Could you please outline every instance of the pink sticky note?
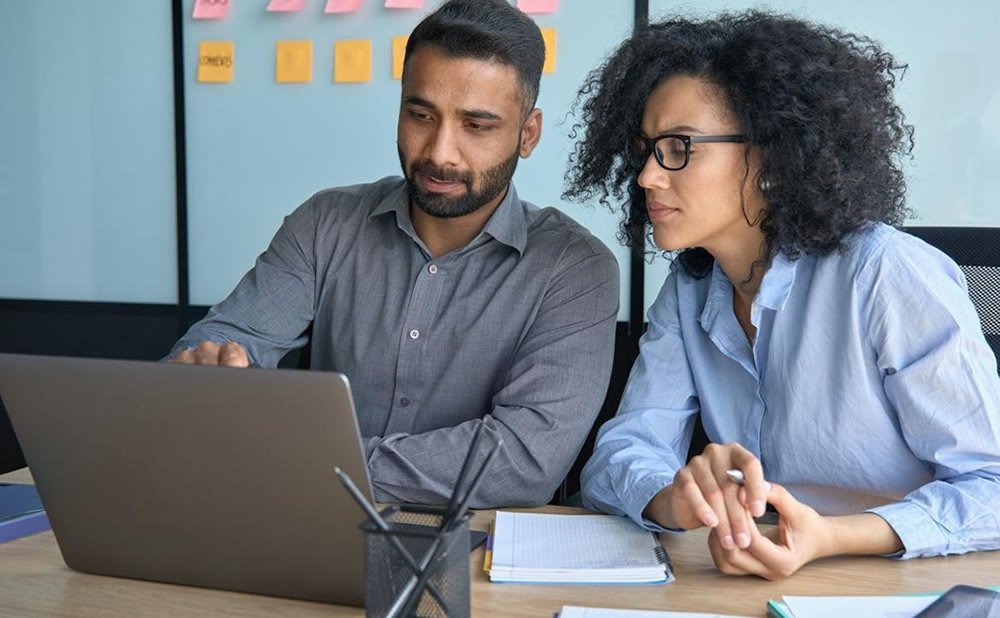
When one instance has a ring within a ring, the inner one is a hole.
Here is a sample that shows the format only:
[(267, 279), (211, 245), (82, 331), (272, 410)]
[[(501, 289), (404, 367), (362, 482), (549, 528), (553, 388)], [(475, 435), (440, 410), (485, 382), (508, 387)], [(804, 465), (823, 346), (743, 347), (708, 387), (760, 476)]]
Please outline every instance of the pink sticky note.
[(557, 12), (558, 0), (517, 0), (517, 7), (525, 13), (553, 13)]
[(230, 0), (195, 0), (193, 19), (221, 19), (225, 18), (228, 12), (229, 4)]
[(356, 12), (360, 7), (362, 0), (327, 0), (327, 1), (324, 11), (326, 13), (341, 13)]
[(384, 7), (392, 9), (419, 9), (423, 8), (424, 0), (385, 0)]
[(304, 6), (305, 0), (270, 0), (266, 10), (270, 12), (293, 12), (302, 10)]

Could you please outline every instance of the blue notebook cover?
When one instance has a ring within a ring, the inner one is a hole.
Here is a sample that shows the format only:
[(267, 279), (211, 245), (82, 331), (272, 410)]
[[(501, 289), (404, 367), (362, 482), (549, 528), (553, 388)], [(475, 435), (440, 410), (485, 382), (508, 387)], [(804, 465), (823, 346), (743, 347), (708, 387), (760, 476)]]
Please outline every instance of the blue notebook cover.
[(20, 484), (0, 484), (0, 543), (6, 542), (49, 529), (50, 525), (42, 506), (40, 498), (34, 485)]

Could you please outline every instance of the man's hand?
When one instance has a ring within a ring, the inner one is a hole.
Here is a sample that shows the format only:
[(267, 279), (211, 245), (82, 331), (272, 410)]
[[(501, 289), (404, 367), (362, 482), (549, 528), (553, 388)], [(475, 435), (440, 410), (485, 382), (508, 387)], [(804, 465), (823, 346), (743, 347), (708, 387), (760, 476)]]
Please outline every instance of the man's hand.
[(208, 365), (221, 365), (235, 367), (249, 367), (249, 360), (246, 350), (238, 343), (231, 341), (221, 344), (203, 340), (196, 348), (184, 350), (167, 361), (173, 363)]

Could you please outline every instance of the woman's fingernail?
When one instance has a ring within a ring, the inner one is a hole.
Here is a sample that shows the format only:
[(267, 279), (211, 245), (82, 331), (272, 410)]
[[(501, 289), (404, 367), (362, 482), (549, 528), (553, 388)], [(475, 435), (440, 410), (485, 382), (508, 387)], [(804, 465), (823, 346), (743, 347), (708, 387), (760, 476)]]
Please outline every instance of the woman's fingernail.
[(735, 548), (733, 539), (731, 535), (727, 535), (722, 538), (721, 543), (724, 549), (730, 550)]
[(737, 534), (736, 539), (737, 545), (741, 548), (745, 548), (749, 546), (750, 542), (750, 538), (748, 534), (742, 532)]
[(708, 527), (713, 528), (717, 526), (719, 522), (717, 517), (713, 512), (709, 511), (704, 515), (703, 520)]
[(752, 504), (752, 512), (754, 517), (760, 517), (764, 514), (765, 510), (765, 503), (760, 500), (755, 500)]

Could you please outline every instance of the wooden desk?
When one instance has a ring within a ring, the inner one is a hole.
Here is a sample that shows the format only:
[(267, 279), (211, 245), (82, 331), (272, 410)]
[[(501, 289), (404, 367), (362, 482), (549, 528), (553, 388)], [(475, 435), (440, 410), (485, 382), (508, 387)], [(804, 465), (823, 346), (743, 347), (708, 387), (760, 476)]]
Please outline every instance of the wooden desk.
[[(1000, 584), (1000, 552), (901, 562), (877, 558), (835, 558), (814, 563), (786, 580), (771, 583), (757, 578), (723, 576), (715, 570), (706, 548), (706, 534), (704, 530), (681, 535), (666, 535), (663, 542), (672, 559), (677, 581), (668, 585), (638, 586), (570, 586), (491, 584), (482, 569), (483, 549), (473, 552), (470, 565), (473, 616), (538, 616), (548, 618), (564, 604), (593, 606), (730, 613), (757, 616), (766, 616), (766, 600), (784, 595), (886, 594), (943, 590), (959, 582), (983, 586)], [(362, 616), (364, 610), (260, 596), (82, 574), (65, 567), (51, 531), (0, 545), (0, 615), (85, 617), (180, 616)], [(477, 513), (472, 526), (485, 531), (493, 517), (492, 511)], [(30, 481), (30, 476), (23, 472), (0, 477), (0, 481)], [(573, 513), (581, 510), (546, 506), (545, 511)]]

